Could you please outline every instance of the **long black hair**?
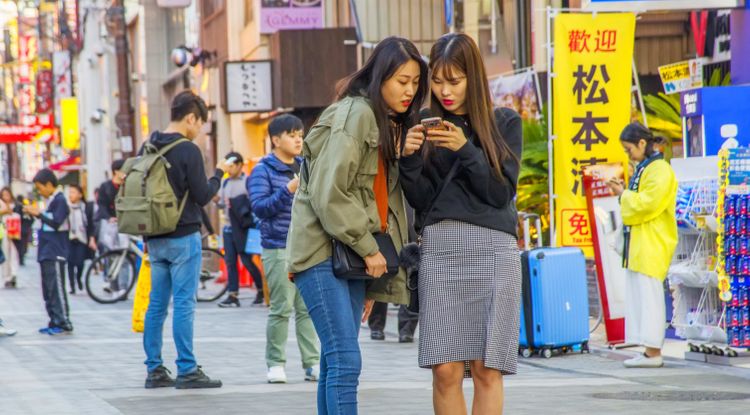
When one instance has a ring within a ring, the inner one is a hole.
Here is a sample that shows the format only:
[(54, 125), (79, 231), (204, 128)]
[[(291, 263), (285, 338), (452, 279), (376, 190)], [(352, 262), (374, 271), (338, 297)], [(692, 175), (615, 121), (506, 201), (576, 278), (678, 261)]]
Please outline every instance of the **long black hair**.
[(646, 142), (645, 157), (650, 157), (659, 150), (653, 148), (657, 145), (661, 145), (666, 143), (666, 139), (662, 137), (653, 135), (653, 132), (639, 122), (633, 122), (625, 127), (621, 133), (620, 140), (637, 146), (642, 139)]
[[(360, 96), (368, 98), (373, 109), (379, 131), (379, 142), (382, 155), (386, 164), (394, 163), (397, 159), (396, 143), (391, 135), (391, 120), (397, 124), (398, 130), (403, 131), (418, 121), (419, 110), (426, 100), (428, 88), (428, 68), (414, 44), (406, 39), (398, 37), (388, 37), (379, 43), (363, 67), (356, 72), (340, 81), (337, 87), (337, 101), (346, 97)], [(411, 60), (415, 61), (420, 66), (420, 76), (417, 90), (411, 103), (406, 112), (389, 116), (390, 110), (382, 96), (381, 89), (384, 83), (394, 75), (399, 68)], [(394, 137), (400, 141), (402, 137)]]
[[(494, 108), (492, 101), (484, 63), (479, 49), (475, 41), (468, 35), (461, 33), (450, 33), (442, 36), (436, 41), (431, 50), (429, 66), (433, 76), (442, 70), (448, 81), (455, 79), (460, 71), (467, 78), (465, 107), (471, 124), (478, 137), (488, 162), (497, 178), (503, 178), (502, 165), (508, 158), (519, 162), (502, 136), (495, 121)], [(444, 117), (445, 111), (435, 94), (431, 94), (431, 110), (437, 115)], [(429, 145), (423, 155), (426, 159), (430, 157)]]

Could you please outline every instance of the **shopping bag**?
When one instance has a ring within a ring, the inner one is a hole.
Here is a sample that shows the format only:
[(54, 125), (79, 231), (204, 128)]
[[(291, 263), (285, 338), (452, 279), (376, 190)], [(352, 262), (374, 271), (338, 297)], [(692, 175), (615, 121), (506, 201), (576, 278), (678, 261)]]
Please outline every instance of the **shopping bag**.
[(132, 318), (132, 330), (135, 332), (143, 332), (144, 330), (145, 316), (148, 308), (151, 288), (151, 267), (147, 253), (143, 258), (140, 266), (133, 305)]
[(248, 234), (245, 247), (245, 253), (253, 255), (258, 255), (262, 254), (261, 238), (261, 234), (260, 230), (253, 228), (248, 229)]
[(4, 218), (7, 237), (12, 240), (21, 240), (21, 217), (18, 213), (14, 213), (5, 216)]

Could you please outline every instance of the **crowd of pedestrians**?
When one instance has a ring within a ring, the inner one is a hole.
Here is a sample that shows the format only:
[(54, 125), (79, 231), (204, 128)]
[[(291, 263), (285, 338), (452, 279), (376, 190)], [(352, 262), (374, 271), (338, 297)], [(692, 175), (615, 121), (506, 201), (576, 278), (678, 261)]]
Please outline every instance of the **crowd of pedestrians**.
[[(195, 305), (201, 265), (201, 225), (211, 228), (204, 207), (212, 201), (221, 209), (228, 292), (219, 307), (241, 307), (238, 259), (250, 273), (257, 291), (253, 305), (270, 302), (266, 333), (267, 382), (288, 382), (286, 352), (289, 322), (293, 316), (304, 379), (318, 382), (317, 407), (318, 414), (357, 414), (359, 376), (363, 369), (358, 330), (367, 321), (373, 340), (383, 340), (388, 304), (399, 305), (399, 342), (411, 343), (419, 326), (417, 365), (432, 370), (434, 411), (438, 414), (466, 414), (463, 378), (473, 378), (475, 413), (502, 413), (504, 377), (517, 371), (521, 277), (515, 201), (523, 147), (521, 119), (513, 110), (493, 108), (481, 53), (470, 36), (448, 33), (436, 42), (426, 60), (409, 40), (393, 37), (381, 41), (362, 68), (339, 83), (335, 99), (306, 134), (302, 120), (291, 114), (276, 115), (267, 127), (272, 149), (246, 176), (244, 155), (232, 151), (207, 176), (202, 153), (194, 141), (209, 116), (205, 102), (190, 90), (179, 93), (172, 102), (170, 124), (150, 136), (146, 145), (165, 159), (169, 187), (180, 204), (173, 230), (144, 237), (151, 261), (151, 290), (143, 337), (146, 371), (145, 388), (218, 388), (223, 383), (206, 375), (193, 352)], [(23, 226), (17, 239), (2, 238), (2, 274), (5, 287), (13, 288), (30, 239), (32, 219), (40, 221), (37, 259), (41, 267), (42, 290), (49, 321), (39, 332), (52, 336), (73, 332), (65, 286), (67, 271), (71, 294), (83, 289), (82, 274), (86, 259), (122, 244), (117, 202), (132, 162), (118, 159), (111, 166), (112, 177), (96, 189), (96, 203), (86, 202), (82, 188), (70, 185), (66, 199), (53, 172), (42, 168), (34, 178), (35, 189), (46, 201), (43, 208), (14, 199), (10, 189), (0, 191), (0, 216), (18, 214)], [(629, 244), (627, 296), (632, 298), (625, 330), (629, 340), (647, 347), (645, 355), (625, 363), (629, 367), (660, 367), (664, 330), (652, 316), (665, 312), (661, 284), (676, 243), (674, 224), (675, 177), (654, 146), (658, 140), (646, 129), (634, 123), (622, 133), (623, 146), (637, 167), (632, 183), (610, 182), (611, 191), (620, 196)], [(170, 302), (174, 303), (172, 333), (177, 354), (175, 378), (162, 360), (163, 330)], [(408, 275), (392, 258), (411, 242), (419, 242), (418, 274)], [(0, 335), (16, 334), (0, 321)], [(253, 262), (252, 254), (261, 255), (263, 272)], [(655, 192), (666, 192), (669, 197), (658, 198)]]

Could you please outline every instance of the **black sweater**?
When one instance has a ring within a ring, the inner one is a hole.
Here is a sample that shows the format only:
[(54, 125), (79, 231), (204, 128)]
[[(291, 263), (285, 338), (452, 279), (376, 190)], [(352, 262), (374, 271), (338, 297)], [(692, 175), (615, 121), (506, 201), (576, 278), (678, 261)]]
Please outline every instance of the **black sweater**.
[[(515, 200), (517, 183), (523, 144), (521, 119), (515, 111), (503, 108), (495, 110), (495, 117), (499, 131), (516, 158), (509, 158), (504, 161), (502, 168), (504, 179), (498, 179), (494, 174), (481, 147), (479, 139), (471, 128), (467, 117), (446, 113), (444, 119), (454, 124), (462, 129), (469, 142), (456, 152), (442, 148), (438, 148), (431, 154), (426, 166), (421, 150), (410, 157), (400, 158), (400, 179), (406, 199), (417, 212), (416, 226), (418, 230), (435, 223), (448, 219), (456, 220), (500, 231), (517, 236), (517, 215)], [(460, 166), (455, 176), (439, 196), (426, 223), (423, 216), (435, 197), (456, 158), (460, 159)]]
[[(162, 238), (178, 238), (200, 231), (203, 220), (202, 207), (209, 203), (219, 190), (223, 171), (216, 169), (212, 178), (206, 179), (203, 156), (198, 146), (191, 142), (184, 142), (177, 145), (167, 152), (165, 156), (171, 167), (168, 171), (168, 177), (177, 197), (180, 201), (189, 189), (189, 196), (175, 231), (169, 234), (149, 237), (149, 239)], [(161, 148), (181, 138), (181, 134), (167, 134), (156, 132), (149, 139), (157, 148)]]

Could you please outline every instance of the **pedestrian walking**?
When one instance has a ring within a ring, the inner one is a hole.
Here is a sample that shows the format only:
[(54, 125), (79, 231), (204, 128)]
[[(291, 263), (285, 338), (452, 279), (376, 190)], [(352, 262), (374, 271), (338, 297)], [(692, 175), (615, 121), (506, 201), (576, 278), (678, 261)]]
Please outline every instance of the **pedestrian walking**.
[(45, 168), (39, 171), (33, 178), (34, 185), (39, 194), (46, 199), (46, 209), (43, 213), (38, 206), (25, 206), (22, 211), (41, 221), (42, 225), (38, 235), (38, 248), (37, 259), (40, 264), (43, 296), (50, 321), (46, 327), (39, 330), (41, 334), (55, 335), (72, 333), (73, 326), (69, 318), (69, 308), (67, 294), (64, 288), (65, 284), (66, 260), (69, 254), (69, 225), (68, 218), (70, 211), (65, 197), (58, 187), (57, 178), (51, 170)]
[(69, 186), (68, 191), (68, 201), (70, 212), (69, 218), (70, 232), (69, 236), (70, 240), (70, 254), (68, 260), (68, 275), (70, 286), (70, 294), (76, 294), (76, 285), (80, 291), (84, 291), (82, 279), (85, 261), (92, 258), (93, 254), (96, 250), (96, 242), (94, 236), (94, 232), (93, 205), (87, 202), (83, 199), (84, 195), (82, 188), (78, 185), (74, 184)]
[(664, 342), (666, 325), (666, 308), (663, 284), (668, 272), (678, 241), (675, 211), (678, 185), (675, 175), (670, 165), (656, 146), (665, 142), (662, 138), (654, 136), (650, 130), (639, 123), (635, 122), (626, 127), (621, 134), (620, 140), (630, 160), (637, 165), (627, 187), (619, 180), (613, 179), (608, 182), (610, 189), (619, 197), (624, 230), (623, 265), (626, 269), (625, 301), (625, 342), (646, 347), (645, 353), (624, 362), (626, 368), (654, 368), (663, 366), (661, 351)]
[[(146, 388), (175, 386), (179, 389), (212, 388), (222, 387), (221, 381), (209, 378), (197, 364), (193, 351), (193, 326), (196, 297), (201, 265), (201, 241), (200, 230), (202, 222), (201, 208), (210, 202), (217, 192), (224, 172), (218, 166), (212, 177), (206, 180), (203, 157), (198, 146), (192, 142), (198, 135), (202, 126), (207, 120), (208, 112), (205, 102), (191, 91), (183, 91), (175, 96), (171, 105), (171, 121), (163, 132), (154, 132), (149, 139), (149, 143), (159, 149), (172, 145), (164, 155), (170, 167), (167, 171), (169, 181), (177, 200), (186, 200), (175, 231), (171, 233), (148, 237), (147, 243), (151, 266), (151, 277), (152, 283), (149, 306), (145, 317), (143, 342), (148, 374), (145, 384)], [(170, 300), (173, 299), (173, 336), (177, 354), (177, 380), (172, 379), (162, 361), (162, 334)]]
[[(303, 147), (304, 164), (294, 203), (287, 247), (289, 269), (308, 309), (321, 342), (321, 356), (317, 406), (319, 414), (357, 414), (357, 387), (362, 363), (358, 340), (360, 321), (366, 321), (373, 301), (407, 304), (409, 300), (404, 270), (386, 279), (380, 279), (387, 271), (388, 264), (373, 233), (385, 233), (390, 239), (380, 238), (382, 245), (392, 243), (398, 251), (408, 238), (408, 227), (399, 179), (397, 160), (402, 136), (409, 124), (414, 122), (427, 93), (427, 67), (415, 46), (405, 38), (389, 37), (379, 43), (363, 68), (346, 78), (340, 85), (336, 102), (326, 109), (307, 135)], [(351, 250), (364, 260), (370, 280), (338, 278), (334, 273), (332, 254), (334, 242), (337, 247)]]
[(270, 310), (267, 323), (266, 360), (268, 370), (267, 379), (269, 383), (286, 383), (287, 379), (285, 369), (289, 319), (294, 311), (297, 343), (299, 347), (306, 381), (317, 381), (319, 374), (319, 342), (306, 307), (298, 289), (288, 278), (286, 262), (287, 255), (286, 246), (294, 196), (299, 186), (299, 177), (303, 136), (303, 122), (292, 114), (284, 114), (274, 118), (267, 127), (272, 145), (272, 153), (262, 159), (253, 170), (248, 185), (253, 211), (260, 221), (263, 267), (266, 273), (270, 293)]
[(14, 207), (14, 211), (21, 216), (21, 240), (14, 240), (18, 253), (20, 266), (25, 266), (25, 257), (28, 250), (28, 245), (30, 244), (32, 235), (33, 218), (27, 214), (23, 213), (24, 199), (22, 196), (18, 196)]
[(9, 187), (5, 187), (0, 190), (0, 247), (5, 257), (5, 261), (0, 264), (0, 274), (4, 283), (5, 288), (16, 288), (17, 284), (17, 276), (20, 263), (20, 255), (17, 246), (14, 241), (8, 233), (5, 225), (6, 219), (12, 215), (16, 215), (16, 202)]
[(224, 164), (229, 176), (222, 183), (221, 188), (215, 200), (222, 209), (226, 225), (223, 229), (224, 254), (228, 277), (228, 294), (226, 299), (217, 305), (222, 308), (235, 307), (240, 307), (239, 294), (239, 281), (238, 258), (250, 273), (256, 286), (257, 292), (253, 305), (263, 305), (264, 297), (263, 282), (261, 272), (254, 263), (251, 255), (245, 252), (248, 229), (255, 226), (249, 200), (247, 177), (243, 171), (244, 161), (242, 155), (236, 152), (229, 152), (224, 159)]
[(420, 309), (419, 366), (432, 369), (434, 410), (438, 414), (466, 414), (462, 383), (463, 377), (473, 377), (474, 385), (473, 413), (494, 414), (503, 412), (503, 376), (515, 374), (517, 369), (521, 281), (521, 267), (517, 244), (517, 219), (515, 198), (522, 148), (521, 118), (511, 109), (494, 109), (480, 52), (474, 41), (466, 34), (448, 34), (440, 38), (432, 48), (430, 56), (431, 82), (431, 114), (440, 117), (434, 128), (417, 125), (409, 130), (400, 164), (404, 194), (417, 213), (417, 227), (422, 233), (421, 257), (418, 286)]
[(95, 218), (96, 224), (98, 228), (97, 233), (97, 241), (100, 246), (100, 250), (105, 252), (109, 250), (121, 248), (124, 243), (125, 237), (118, 232), (115, 202), (119, 189), (125, 178), (125, 174), (122, 170), (125, 160), (119, 159), (112, 162), (111, 167), (112, 178), (104, 182), (100, 185), (96, 199), (98, 207)]

